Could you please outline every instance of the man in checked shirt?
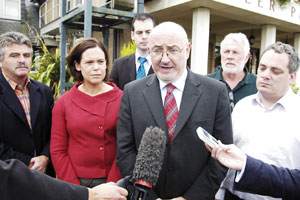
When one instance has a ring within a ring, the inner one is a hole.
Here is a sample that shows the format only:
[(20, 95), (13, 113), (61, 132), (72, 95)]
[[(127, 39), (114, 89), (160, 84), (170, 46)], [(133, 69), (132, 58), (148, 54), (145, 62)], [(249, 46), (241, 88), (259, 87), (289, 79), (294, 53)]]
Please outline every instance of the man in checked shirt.
[(32, 64), (32, 45), (29, 39), (23, 34), (16, 32), (8, 32), (0, 35), (0, 67), (2, 72), (0, 72), (0, 159), (3, 160), (15, 158), (20, 160), (32, 169), (54, 176), (55, 174), (50, 162), (50, 149), (49, 144), (50, 140), (51, 118), (51, 112), (54, 101), (50, 88), (42, 83), (29, 79), (28, 74)]

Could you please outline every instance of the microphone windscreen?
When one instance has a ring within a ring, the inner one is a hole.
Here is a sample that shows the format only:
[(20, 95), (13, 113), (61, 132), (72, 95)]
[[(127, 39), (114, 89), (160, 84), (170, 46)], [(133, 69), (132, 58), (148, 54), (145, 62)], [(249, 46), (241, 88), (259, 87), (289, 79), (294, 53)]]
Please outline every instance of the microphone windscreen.
[(159, 175), (159, 173), (162, 167), (164, 155), (166, 144), (166, 135), (164, 131), (157, 127), (147, 127), (144, 133), (139, 147), (135, 165), (133, 173), (134, 180), (142, 180), (147, 182), (154, 186), (156, 185)]

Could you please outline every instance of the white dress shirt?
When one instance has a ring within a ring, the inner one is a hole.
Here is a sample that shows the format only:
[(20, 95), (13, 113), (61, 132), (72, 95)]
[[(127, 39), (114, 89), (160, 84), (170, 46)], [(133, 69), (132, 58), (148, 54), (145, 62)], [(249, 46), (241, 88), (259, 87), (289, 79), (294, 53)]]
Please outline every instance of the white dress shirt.
[[(147, 76), (152, 64), (151, 59), (151, 57), (149, 53), (147, 57), (144, 57), (148, 60), (144, 63), (144, 67), (146, 75)], [(140, 68), (140, 61), (137, 59), (141, 56), (140, 55), (136, 50), (135, 55), (136, 71), (137, 73), (139, 66)]]
[[(187, 69), (185, 68), (183, 72), (183, 73), (179, 79), (171, 83), (176, 87), (173, 91), (173, 94), (175, 98), (178, 110), (179, 113), (181, 102), (181, 101), (184, 89), (185, 83), (187, 76)], [(168, 83), (163, 81), (159, 79), (160, 89), (161, 91), (161, 95), (163, 104), (164, 106), (165, 95), (166, 97), (167, 91), (166, 86)]]
[[(300, 105), (300, 96), (293, 93), (290, 88), (287, 93), (277, 102), (271, 108), (265, 108), (261, 101), (259, 92), (256, 94), (246, 97), (238, 102), (232, 113), (233, 133), (234, 144), (240, 148), (245, 153), (264, 162), (281, 167), (294, 168), (300, 168), (300, 129), (299, 125)], [(259, 200), (264, 199), (275, 199), (275, 198), (236, 191), (232, 190), (234, 175), (233, 169), (230, 171), (222, 183), (221, 188), (226, 188), (236, 195), (243, 199)]]

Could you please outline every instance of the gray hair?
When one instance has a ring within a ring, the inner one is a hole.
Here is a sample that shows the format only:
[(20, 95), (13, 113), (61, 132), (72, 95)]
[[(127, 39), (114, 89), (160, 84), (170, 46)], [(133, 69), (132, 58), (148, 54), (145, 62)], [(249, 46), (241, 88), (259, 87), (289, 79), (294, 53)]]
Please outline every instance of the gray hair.
[(248, 40), (245, 34), (241, 33), (229, 33), (229, 34), (225, 36), (225, 37), (222, 41), (220, 45), (222, 50), (224, 41), (228, 40), (232, 40), (242, 45), (243, 46), (243, 50), (246, 57), (250, 51), (250, 45)]
[(4, 53), (4, 47), (9, 45), (16, 44), (20, 44), (20, 45), (24, 44), (31, 48), (32, 48), (32, 44), (29, 38), (23, 34), (18, 32), (13, 32), (13, 31), (11, 32), (7, 32), (1, 35), (0, 36), (0, 61), (4, 60), (3, 59)]
[(297, 72), (299, 68), (299, 58), (298, 54), (295, 50), (291, 45), (280, 42), (276, 42), (276, 43), (270, 45), (265, 49), (261, 55), (261, 58), (264, 54), (264, 53), (270, 50), (274, 50), (277, 53), (282, 54), (280, 53), (285, 53), (287, 54), (289, 58), (289, 62), (288, 66), (289, 72), (290, 74), (294, 72)]

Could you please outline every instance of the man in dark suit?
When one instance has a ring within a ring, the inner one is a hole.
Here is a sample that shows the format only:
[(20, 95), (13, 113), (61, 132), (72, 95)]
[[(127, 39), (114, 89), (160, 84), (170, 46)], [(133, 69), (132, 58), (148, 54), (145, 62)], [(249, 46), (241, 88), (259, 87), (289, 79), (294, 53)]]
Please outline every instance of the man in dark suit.
[(236, 180), (234, 186), (235, 189), (247, 192), (263, 195), (267, 195), (278, 198), (283, 198), (284, 200), (288, 200), (300, 199), (300, 170), (296, 169), (290, 170), (286, 168), (281, 167), (277, 167), (263, 162), (250, 156), (245, 155), (239, 148), (234, 145), (223, 145), (220, 141), (218, 146), (212, 149), (209, 146), (208, 149), (212, 152), (212, 156), (220, 161), (223, 165), (232, 169), (238, 170)]
[(32, 48), (30, 40), (23, 34), (15, 32), (8, 32), (0, 35), (0, 66), (2, 70), (0, 74), (0, 159), (3, 160), (15, 158), (20, 160), (32, 169), (54, 176), (55, 174), (52, 165), (50, 165), (50, 149), (49, 149), (51, 122), (51, 112), (54, 101), (50, 88), (42, 83), (29, 79), (28, 74), (30, 70), (32, 62)]
[(7, 200), (18, 200), (22, 199), (39, 200), (55, 200), (59, 199), (70, 200), (94, 200), (101, 199), (122, 200), (126, 200), (127, 192), (125, 189), (118, 187), (111, 183), (102, 184), (96, 187), (90, 189), (80, 186), (61, 181), (57, 179), (47, 176), (39, 172), (30, 169), (18, 160), (12, 159), (14, 160), (8, 160), (4, 162), (0, 160), (0, 199)]
[(187, 60), (189, 56), (191, 45), (188, 40), (185, 30), (178, 24), (171, 22), (165, 22), (155, 27), (152, 31), (149, 38), (149, 49), (155, 74), (148, 76), (143, 79), (132, 82), (125, 86), (120, 108), (117, 130), (117, 164), (123, 176), (132, 174), (138, 148), (145, 129), (150, 126), (158, 126), (166, 132), (168, 139), (163, 165), (157, 183), (148, 199), (156, 199), (156, 198), (181, 200), (186, 199), (200, 200), (213, 199), (216, 192), (226, 172), (224, 168), (210, 157), (209, 153), (197, 135), (196, 130), (200, 125), (215, 137), (230, 143), (232, 138), (231, 116), (227, 91), (224, 84), (216, 80), (194, 73), (187, 68)]
[(153, 70), (151, 66), (151, 60), (147, 49), (148, 45), (148, 38), (151, 31), (156, 24), (155, 20), (151, 14), (145, 13), (140, 13), (142, 14), (137, 14), (134, 18), (132, 22), (131, 31), (131, 37), (134, 42), (135, 40), (136, 48), (136, 52), (127, 56), (116, 59), (114, 62), (110, 76), (112, 80), (119, 88), (123, 90), (124, 86), (128, 83), (132, 81), (153, 73)]

